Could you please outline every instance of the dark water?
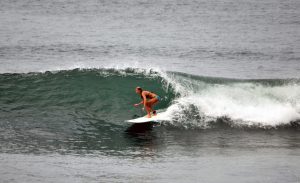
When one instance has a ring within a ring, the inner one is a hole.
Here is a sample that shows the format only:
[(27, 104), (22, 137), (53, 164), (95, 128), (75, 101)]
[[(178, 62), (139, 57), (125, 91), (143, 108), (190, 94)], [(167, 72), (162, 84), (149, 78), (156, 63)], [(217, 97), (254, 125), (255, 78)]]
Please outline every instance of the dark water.
[[(300, 182), (300, 59), (300, 1), (260, 0), (235, 1), (231, 0), (188, 0), (184, 1), (170, 0), (132, 0), (128, 1), (88, 0), (84, 1), (70, 0), (0, 0), (0, 182), (226, 182)], [(125, 121), (146, 114), (140, 109), (132, 106), (141, 100), (134, 92), (136, 85), (157, 93), (163, 99), (156, 107), (160, 113), (164, 113), (165, 121), (158, 125), (129, 125)]]

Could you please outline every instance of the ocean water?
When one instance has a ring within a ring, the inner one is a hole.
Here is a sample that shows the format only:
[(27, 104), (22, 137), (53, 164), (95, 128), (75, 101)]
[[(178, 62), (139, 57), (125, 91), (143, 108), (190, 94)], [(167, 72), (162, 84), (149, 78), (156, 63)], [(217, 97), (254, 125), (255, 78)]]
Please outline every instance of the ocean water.
[[(135, 0), (114, 1), (98, 0), (77, 1), (73, 0), (14, 0), (1, 0), (0, 8), (0, 182), (273, 182), (300, 182), (300, 5), (300, 1), (252, 0), (175, 1)], [(154, 107), (160, 112), (166, 112), (165, 120), (159, 125), (148, 124), (136, 125), (127, 124), (123, 121), (145, 115), (141, 109), (132, 106), (141, 100), (134, 91), (137, 85), (161, 95), (162, 101)]]

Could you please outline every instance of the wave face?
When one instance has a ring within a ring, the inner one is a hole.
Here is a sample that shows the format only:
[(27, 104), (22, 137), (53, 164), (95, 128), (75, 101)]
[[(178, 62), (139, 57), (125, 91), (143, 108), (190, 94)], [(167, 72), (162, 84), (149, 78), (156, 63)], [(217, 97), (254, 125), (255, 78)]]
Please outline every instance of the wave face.
[(165, 96), (164, 101), (159, 104), (159, 107), (166, 108), (171, 99), (167, 98), (173, 95), (168, 95), (163, 88), (162, 79), (154, 74), (150, 74), (138, 73), (132, 70), (121, 71), (105, 69), (107, 70), (82, 70), (74, 69), (76, 70), (40, 73), (18, 74), (4, 74), (0, 75), (1, 89), (1, 119), (5, 119), (25, 121), (28, 120), (49, 122), (54, 120), (67, 121), (71, 121), (77, 118), (91, 117), (109, 122), (116, 123), (125, 119), (131, 118), (133, 114), (138, 110), (133, 107), (134, 103), (140, 102), (140, 99), (135, 92), (135, 86), (147, 87), (148, 90), (154, 91), (160, 95)]
[(166, 111), (169, 121), (164, 124), (190, 128), (208, 128), (221, 121), (234, 126), (275, 127), (299, 122), (300, 116), (300, 80), (238, 80), (219, 78), (212, 78), (196, 76), (181, 73), (134, 69), (130, 68), (121, 70), (113, 69), (79, 69), (53, 72), (18, 74), (0, 74), (1, 91), (0, 110), (1, 121), (17, 122), (13, 124), (22, 124), (31, 127), (43, 125), (57, 130), (62, 123), (67, 123), (71, 131), (75, 125), (71, 122), (80, 119), (95, 119), (112, 124), (123, 124), (124, 119), (128, 119), (144, 114), (138, 109), (132, 105), (140, 101), (134, 90), (137, 85), (160, 95), (164, 99), (155, 107)]

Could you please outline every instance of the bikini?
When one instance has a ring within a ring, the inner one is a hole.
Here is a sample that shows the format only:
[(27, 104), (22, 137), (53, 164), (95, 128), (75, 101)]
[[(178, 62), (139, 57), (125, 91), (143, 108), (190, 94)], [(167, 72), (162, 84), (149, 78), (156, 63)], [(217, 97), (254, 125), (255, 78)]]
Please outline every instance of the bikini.
[[(157, 98), (159, 102), (160, 100), (161, 102), (161, 97), (157, 95), (154, 96), (156, 97), (152, 97), (149, 93), (146, 95), (146, 99), (148, 99)], [(142, 94), (141, 97), (143, 100)]]
[[(160, 96), (156, 95), (155, 96), (155, 97), (150, 96), (149, 92), (146, 96), (146, 99), (150, 99), (155, 98), (159, 101), (161, 100)], [(157, 114), (156, 110), (153, 110), (152, 114), (153, 112), (153, 115)], [(141, 97), (143, 100), (142, 94)]]

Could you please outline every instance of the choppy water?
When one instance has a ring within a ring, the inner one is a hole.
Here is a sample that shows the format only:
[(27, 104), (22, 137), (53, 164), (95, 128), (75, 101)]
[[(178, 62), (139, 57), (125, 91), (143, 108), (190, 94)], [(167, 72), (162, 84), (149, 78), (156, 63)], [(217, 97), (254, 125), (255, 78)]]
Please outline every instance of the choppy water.
[[(300, 131), (300, 35), (300, 2), (295, 0), (287, 1), (268, 0), (264, 1), (172, 1), (38, 1), (4, 1), (0, 3), (0, 182), (7, 182), (280, 182), (299, 182)], [(155, 108), (165, 112), (166, 120), (160, 126), (127, 124), (123, 121), (145, 114), (141, 109), (132, 106), (141, 99), (133, 92), (137, 85), (160, 95), (163, 99)]]
[(18, 1), (2, 0), (0, 10), (0, 36), (1, 72), (20, 72), (74, 69), (78, 67), (91, 68), (135, 66), (140, 67), (158, 67), (170, 70), (200, 75), (236, 78), (299, 78), (300, 40), (299, 36), (300, 24), (300, 4), (298, 0), (281, 1), (277, 0), (253, 0), (239, 2), (228, 0), (217, 0), (211, 1), (201, 0), (193, 1), (189, 0), (185, 1), (166, 0), (162, 1), (100, 1), (96, 0), (80, 1), (34, 1), (28, 0)]

